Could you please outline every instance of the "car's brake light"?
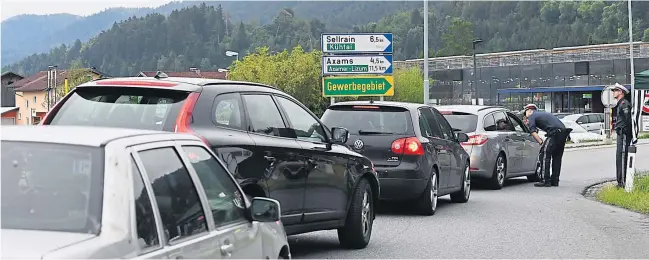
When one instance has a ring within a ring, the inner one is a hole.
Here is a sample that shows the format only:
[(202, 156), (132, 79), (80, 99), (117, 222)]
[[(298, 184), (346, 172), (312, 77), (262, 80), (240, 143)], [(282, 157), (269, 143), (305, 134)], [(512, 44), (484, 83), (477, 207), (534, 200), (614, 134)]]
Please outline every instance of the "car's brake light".
[(379, 109), (379, 107), (377, 106), (364, 106), (360, 105), (362, 106), (352, 106), (352, 108), (361, 109)]
[(74, 94), (74, 91), (71, 91), (65, 96), (56, 104), (54, 106), (45, 116), (41, 122), (40, 121), (39, 125), (49, 125), (53, 118), (60, 109), (62, 106), (69, 98), (71, 96)]
[(488, 137), (486, 135), (476, 134), (477, 135), (473, 135), (469, 136), (469, 138), (467, 142), (463, 142), (462, 145), (482, 145), (488, 141)]
[(396, 140), (392, 142), (391, 147), (392, 152), (396, 154), (403, 155), (423, 155), (424, 151), (423, 147), (420, 141), (415, 137), (409, 137), (407, 138), (401, 138)]
[(106, 86), (110, 85), (111, 86), (142, 86), (163, 87), (171, 87), (176, 86), (179, 84), (173, 82), (155, 81), (132, 80), (101, 80), (96, 82), (97, 85)]
[(191, 130), (190, 126), (192, 118), (193, 110), (200, 94), (195, 92), (189, 94), (183, 105), (180, 110), (180, 112), (176, 120), (174, 131), (180, 133), (186, 133), (193, 134), (199, 137), (206, 145), (210, 146), (208, 141), (204, 137), (200, 136)]

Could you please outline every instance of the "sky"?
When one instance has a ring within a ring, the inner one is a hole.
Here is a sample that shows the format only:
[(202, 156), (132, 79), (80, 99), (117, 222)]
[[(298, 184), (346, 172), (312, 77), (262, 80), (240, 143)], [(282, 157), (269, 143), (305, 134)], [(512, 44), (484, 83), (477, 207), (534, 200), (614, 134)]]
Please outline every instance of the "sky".
[(0, 7), (3, 21), (14, 16), (24, 14), (46, 14), (67, 13), (84, 16), (91, 15), (112, 7), (158, 7), (171, 1), (169, 0), (84, 0), (2, 0)]

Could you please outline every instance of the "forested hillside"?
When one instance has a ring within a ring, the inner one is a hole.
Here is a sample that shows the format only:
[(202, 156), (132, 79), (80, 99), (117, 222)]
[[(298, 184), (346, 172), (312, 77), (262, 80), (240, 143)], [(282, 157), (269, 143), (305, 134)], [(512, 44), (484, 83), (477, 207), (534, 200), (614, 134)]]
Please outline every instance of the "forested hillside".
[[(175, 11), (168, 16), (153, 14), (138, 18), (133, 17), (123, 22), (113, 24), (112, 28), (102, 33), (85, 43), (78, 41), (71, 46), (61, 46), (53, 49), (47, 54), (33, 55), (6, 69), (28, 74), (44, 69), (50, 64), (66, 67), (73, 63), (84, 66), (93, 66), (110, 75), (133, 75), (141, 70), (187, 70), (191, 65), (206, 70), (228, 67), (235, 58), (224, 56), (226, 50), (239, 51), (242, 57), (250, 50), (264, 46), (275, 52), (301, 45), (307, 51), (320, 46), (319, 40), (321, 32), (340, 32), (344, 30), (333, 24), (332, 17), (321, 16), (334, 13), (314, 10), (304, 10), (307, 14), (298, 13), (299, 8), (285, 8), (278, 11), (269, 23), (249, 22), (235, 22), (222, 7), (202, 5)], [(429, 34), (431, 56), (470, 54), (472, 38), (481, 38), (480, 52), (504, 51), (619, 42), (628, 40), (626, 2), (605, 2), (599, 1), (569, 2), (565, 1), (557, 2), (476, 2), (431, 2)], [(377, 21), (354, 26), (351, 20), (375, 16), (372, 11), (381, 12), (385, 10), (348, 11), (344, 8), (337, 15), (348, 13), (348, 17), (334, 16), (338, 24), (350, 24), (349, 31), (362, 32), (391, 32), (395, 34), (395, 59), (422, 58), (423, 48), (423, 15), (421, 8), (376, 16)], [(649, 41), (649, 2), (634, 2), (634, 39)], [(313, 16), (313, 12), (320, 14), (321, 19), (299, 18)], [(369, 2), (379, 6), (387, 2)], [(250, 10), (256, 9), (251, 5)]]
[[(98, 13), (85, 17), (67, 14), (47, 15), (21, 15), (2, 22), (2, 65), (8, 65), (32, 54), (44, 52), (62, 44), (70, 45), (78, 39), (84, 42), (99, 34), (103, 30), (109, 30), (114, 22), (119, 22), (133, 16), (141, 17), (151, 13), (156, 13), (167, 15), (175, 10), (202, 4), (197, 1), (174, 1), (156, 8), (110, 8)], [(274, 16), (284, 8), (291, 8), (302, 18), (309, 19), (318, 18), (337, 30), (347, 30), (354, 25), (376, 21), (381, 17), (399, 10), (407, 10), (414, 9), (422, 4), (414, 2), (383, 2), (379, 3), (366, 1), (346, 2), (300, 1), (296, 2), (272, 1), (211, 1), (207, 5), (221, 5), (232, 22), (242, 21), (247, 22), (255, 21), (261, 24), (271, 23)]]

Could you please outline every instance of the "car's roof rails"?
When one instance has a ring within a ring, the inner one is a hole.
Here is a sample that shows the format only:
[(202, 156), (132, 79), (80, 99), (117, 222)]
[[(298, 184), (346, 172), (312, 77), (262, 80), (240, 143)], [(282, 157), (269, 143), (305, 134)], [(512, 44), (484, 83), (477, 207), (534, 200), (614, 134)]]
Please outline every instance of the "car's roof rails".
[(156, 79), (164, 78), (168, 78), (168, 75), (165, 73), (161, 71), (157, 71), (155, 76), (153, 77)]

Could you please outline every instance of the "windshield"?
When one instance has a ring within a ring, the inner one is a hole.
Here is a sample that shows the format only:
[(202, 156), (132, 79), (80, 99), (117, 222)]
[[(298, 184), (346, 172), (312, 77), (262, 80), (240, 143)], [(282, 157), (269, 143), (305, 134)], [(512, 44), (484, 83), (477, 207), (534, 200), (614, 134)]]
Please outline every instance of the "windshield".
[(103, 182), (103, 160), (101, 148), (45, 143), (2, 141), (1, 146), (2, 157), (1, 204), (1, 223), (3, 229), (21, 229), (89, 233), (97, 234), (100, 230)]
[(465, 133), (473, 132), (476, 130), (478, 117), (476, 115), (467, 113), (457, 112), (453, 112), (449, 113), (445, 112), (443, 114), (451, 126), (453, 128), (461, 130), (460, 132)]
[(187, 92), (168, 90), (125, 87), (93, 87), (77, 89), (56, 114), (50, 123), (52, 125), (86, 125), (154, 130), (173, 130), (176, 118), (184, 101), (189, 96)]
[(344, 127), (352, 134), (356, 135), (361, 134), (413, 134), (409, 113), (406, 109), (399, 108), (372, 106), (345, 106), (326, 110), (321, 119), (324, 124), (329, 127)]
[(565, 120), (561, 120), (566, 128), (571, 128), (572, 130), (573, 128), (572, 133), (586, 133), (587, 131), (582, 127), (578, 124), (573, 121)]
[(561, 119), (571, 114), (564, 113), (566, 114), (558, 113), (557, 114), (553, 114), (558, 118)]

